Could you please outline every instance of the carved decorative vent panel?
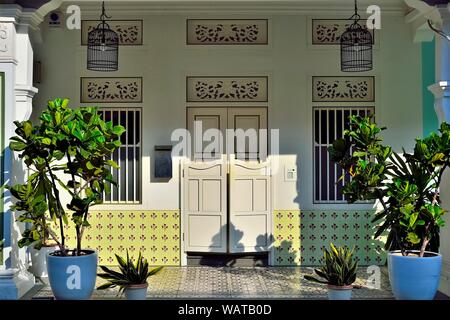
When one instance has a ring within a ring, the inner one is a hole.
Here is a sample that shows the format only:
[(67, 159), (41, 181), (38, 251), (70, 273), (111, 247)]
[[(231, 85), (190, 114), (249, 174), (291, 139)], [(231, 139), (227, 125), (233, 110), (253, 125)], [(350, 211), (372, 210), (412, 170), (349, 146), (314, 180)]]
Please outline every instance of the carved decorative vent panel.
[(142, 78), (138, 77), (128, 78), (117, 78), (113, 77), (109, 78), (100, 78), (86, 77), (81, 79), (81, 102), (84, 103), (138, 103), (142, 102)]
[(322, 76), (318, 77), (313, 77), (313, 102), (373, 102), (375, 99), (375, 84), (374, 77), (370, 76), (364, 77), (343, 77)]
[[(119, 38), (119, 45), (143, 45), (143, 20), (109, 20), (106, 22), (110, 25), (111, 29), (117, 33)], [(101, 22), (94, 20), (82, 20), (81, 33), (82, 36), (81, 41), (82, 45), (87, 45), (88, 33), (94, 29)]]
[(187, 77), (187, 81), (186, 85), (187, 91), (187, 102), (268, 102), (268, 77)]
[(209, 20), (205, 19), (187, 19), (187, 44), (190, 45), (268, 45), (268, 20), (264, 19), (244, 20), (240, 20), (232, 19), (228, 20), (218, 19)]
[[(312, 45), (340, 45), (340, 38), (346, 29), (352, 22), (352, 21), (344, 19), (312, 19)], [(372, 35), (373, 43), (375, 40), (375, 35), (374, 30), (370, 30)], [(361, 20), (360, 23), (361, 25), (366, 26), (366, 20)]]

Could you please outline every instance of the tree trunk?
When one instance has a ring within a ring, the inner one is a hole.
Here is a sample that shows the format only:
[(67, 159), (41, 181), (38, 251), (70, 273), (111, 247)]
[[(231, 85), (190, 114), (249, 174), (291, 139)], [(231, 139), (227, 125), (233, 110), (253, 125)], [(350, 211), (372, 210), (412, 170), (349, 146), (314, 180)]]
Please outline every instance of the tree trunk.
[[(65, 239), (64, 230), (63, 225), (64, 227), (62, 216), (65, 213), (62, 207), (58, 189), (57, 188), (54, 176), (49, 163), (46, 159), (46, 166), (48, 170), (51, 180), (52, 184), (52, 188), (54, 193), (57, 204), (59, 222), (60, 226), (61, 242), (62, 247), (65, 247)], [(66, 256), (65, 250), (61, 253)]]
[(423, 257), (424, 257), (424, 254), (426, 250), (426, 248), (428, 245), (430, 241), (431, 240), (426, 237), (425, 237), (422, 243), (421, 249), (420, 251), (420, 255), (418, 256)]
[(81, 255), (81, 236), (80, 227), (78, 226), (76, 226), (77, 243), (76, 251), (76, 255), (79, 256)]

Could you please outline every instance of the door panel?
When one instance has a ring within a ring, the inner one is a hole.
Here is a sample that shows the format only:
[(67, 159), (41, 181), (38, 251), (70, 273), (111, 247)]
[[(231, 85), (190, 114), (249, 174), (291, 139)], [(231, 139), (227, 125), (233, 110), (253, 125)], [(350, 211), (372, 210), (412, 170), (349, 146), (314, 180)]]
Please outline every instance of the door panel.
[(227, 225), (226, 162), (222, 160), (217, 161), (195, 162), (187, 161), (184, 165), (183, 171), (184, 179), (183, 185), (184, 187), (183, 193), (184, 197), (185, 233), (186, 237), (185, 246), (185, 251), (202, 252), (216, 252), (225, 253), (227, 250)]
[(193, 149), (193, 158), (197, 160), (208, 159), (220, 159), (222, 154), (218, 153), (212, 154), (204, 152), (211, 143), (211, 141), (203, 141), (203, 139), (197, 143), (194, 138), (197, 132), (196, 130), (195, 121), (201, 122), (202, 132), (203, 136), (208, 129), (219, 129), (222, 135), (219, 139), (219, 144), (223, 146), (224, 142), (225, 131), (227, 126), (227, 112), (226, 108), (187, 108), (187, 127), (190, 133), (191, 133)]
[[(234, 253), (244, 252), (249, 253), (267, 251), (268, 243), (268, 238), (264, 233), (267, 228), (267, 217), (263, 214), (261, 215), (255, 215), (251, 216), (247, 215), (235, 215), (233, 219), (233, 224), (235, 235), (234, 237), (235, 241), (231, 248)], [(229, 230), (233, 232), (233, 229)]]
[(221, 212), (222, 208), (222, 203), (221, 199), (224, 192), (221, 179), (214, 180), (208, 179), (203, 181), (202, 189), (203, 191), (203, 198), (202, 196), (203, 204), (203, 210), (207, 212)]
[(226, 234), (221, 232), (218, 233), (217, 230), (221, 230), (224, 224), (221, 216), (210, 216), (206, 215), (202, 216), (198, 215), (189, 215), (188, 228), (189, 237), (187, 251), (204, 252), (215, 252), (226, 253)]
[(243, 161), (232, 158), (230, 162), (230, 209), (229, 222), (230, 220), (229, 235), (230, 240), (229, 249), (231, 253), (245, 252), (249, 253), (254, 252), (267, 251), (270, 240), (270, 232), (271, 228), (270, 221), (271, 196), (270, 187), (270, 165), (268, 162), (250, 161)]
[[(236, 136), (233, 143), (233, 149), (238, 159), (265, 159), (267, 152), (267, 137), (263, 137), (263, 144), (261, 144), (259, 133), (259, 129), (267, 129), (267, 109), (263, 108), (230, 108), (228, 112), (228, 128), (235, 130), (241, 129), (248, 134), (244, 145), (244, 143), (239, 144)], [(258, 142), (254, 145), (250, 145), (248, 142), (249, 137), (253, 137)], [(254, 129), (257, 131), (246, 131), (249, 129)], [(262, 145), (264, 150), (260, 150)]]

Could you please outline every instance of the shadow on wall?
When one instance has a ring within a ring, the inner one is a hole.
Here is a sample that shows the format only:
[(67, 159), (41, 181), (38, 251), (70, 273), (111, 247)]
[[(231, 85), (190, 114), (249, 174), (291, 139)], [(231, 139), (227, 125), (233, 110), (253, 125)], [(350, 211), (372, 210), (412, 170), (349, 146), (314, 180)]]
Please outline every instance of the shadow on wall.
[(275, 261), (274, 266), (296, 266), (300, 265), (300, 256), (301, 254), (292, 241), (282, 240), (280, 244), (275, 245), (275, 255), (274, 259)]
[(245, 260), (243, 266), (260, 267), (268, 265), (267, 254), (268, 252), (266, 248), (270, 248), (272, 241), (269, 236), (270, 235), (264, 234), (258, 235), (255, 240), (256, 244), (250, 253), (246, 253), (244, 243), (242, 243), (244, 235), (244, 231), (237, 229), (231, 222), (229, 231), (227, 226), (223, 226), (220, 231), (212, 237), (209, 247), (210, 251), (216, 249), (221, 245), (223, 235), (228, 239), (226, 246), (230, 248), (230, 239), (229, 235), (233, 233), (234, 242), (233, 247), (234, 253), (202, 253), (201, 259), (199, 261), (199, 265), (220, 266), (232, 267), (242, 265), (241, 259)]

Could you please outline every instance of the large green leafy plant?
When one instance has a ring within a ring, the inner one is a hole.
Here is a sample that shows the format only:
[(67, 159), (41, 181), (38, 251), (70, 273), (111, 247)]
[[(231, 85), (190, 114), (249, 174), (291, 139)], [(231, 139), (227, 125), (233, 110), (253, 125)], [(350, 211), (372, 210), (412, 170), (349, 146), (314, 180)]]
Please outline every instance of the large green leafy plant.
[(140, 251), (137, 261), (135, 262), (129, 257), (128, 250), (126, 260), (116, 254), (116, 258), (118, 262), (120, 272), (115, 271), (105, 266), (100, 266), (103, 272), (98, 274), (99, 277), (108, 281), (104, 284), (99, 286), (97, 289), (102, 290), (119, 286), (119, 294), (123, 292), (123, 290), (132, 285), (146, 284), (149, 277), (157, 274), (164, 267), (159, 267), (150, 269), (147, 260), (143, 258)]
[(343, 139), (335, 140), (329, 150), (331, 159), (339, 164), (352, 178), (344, 185), (344, 192), (350, 203), (360, 200), (378, 200), (384, 209), (374, 217), (373, 222), (379, 223), (375, 239), (387, 231), (386, 250), (401, 250), (403, 255), (408, 255), (411, 250), (420, 250), (420, 257), (424, 256), (426, 250), (438, 251), (439, 242), (439, 229), (444, 226), (443, 216), (446, 212), (442, 209), (439, 194), (439, 188), (444, 172), (450, 164), (450, 124), (444, 123), (440, 126), (439, 133), (434, 133), (423, 139), (417, 139), (413, 153), (408, 153), (403, 149), (402, 155), (394, 152), (390, 146), (383, 145), (380, 135), (385, 128), (380, 128), (373, 122), (371, 117), (350, 116), (350, 130), (345, 130)]
[(353, 251), (346, 247), (337, 247), (331, 243), (330, 246), (330, 250), (323, 248), (324, 258), (324, 262), (323, 266), (314, 270), (316, 274), (319, 278), (310, 275), (306, 275), (303, 277), (307, 280), (319, 283), (337, 286), (351, 286), (356, 280), (356, 273), (358, 264), (353, 257)]
[[(77, 244), (76, 249), (72, 251), (74, 255), (81, 255), (83, 233), (89, 225), (88, 214), (90, 206), (101, 202), (103, 191), (109, 192), (109, 184), (115, 184), (109, 167), (118, 168), (117, 164), (108, 158), (121, 144), (119, 137), (126, 130), (121, 126), (115, 126), (110, 122), (104, 122), (99, 116), (95, 107), (84, 107), (73, 109), (68, 107), (69, 99), (57, 99), (48, 102), (47, 109), (39, 116), (39, 123), (35, 125), (30, 121), (16, 122), (16, 136), (11, 138), (10, 149), (19, 153), (19, 158), (23, 159), (29, 173), (26, 183), (6, 187), (17, 200), (11, 209), (20, 212), (19, 221), (29, 223), (19, 242), (20, 246), (34, 245), (38, 249), (50, 240), (55, 241), (59, 247), (61, 256), (70, 254), (65, 242), (64, 225), (68, 223), (68, 216), (73, 221), (76, 231)], [(66, 193), (70, 201), (64, 206), (62, 193)], [(54, 231), (52, 225), (56, 222), (59, 227), (59, 232)]]

